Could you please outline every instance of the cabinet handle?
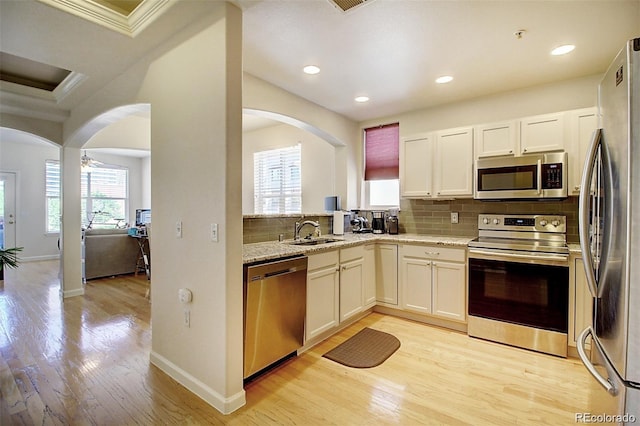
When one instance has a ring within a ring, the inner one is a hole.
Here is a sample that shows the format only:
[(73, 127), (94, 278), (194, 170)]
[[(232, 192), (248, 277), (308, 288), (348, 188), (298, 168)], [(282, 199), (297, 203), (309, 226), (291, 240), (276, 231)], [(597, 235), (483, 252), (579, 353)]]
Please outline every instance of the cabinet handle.
[(574, 188), (574, 190), (579, 191), (580, 189), (580, 185), (575, 185)]
[(425, 254), (428, 255), (433, 255), (438, 256), (441, 254), (438, 252), (433, 252), (425, 251)]
[(521, 151), (524, 153), (528, 152), (527, 151), (527, 148), (525, 148)]
[(343, 271), (347, 269), (347, 266), (342, 266), (342, 269)]
[(513, 152), (513, 150), (509, 150), (509, 154), (512, 154)]

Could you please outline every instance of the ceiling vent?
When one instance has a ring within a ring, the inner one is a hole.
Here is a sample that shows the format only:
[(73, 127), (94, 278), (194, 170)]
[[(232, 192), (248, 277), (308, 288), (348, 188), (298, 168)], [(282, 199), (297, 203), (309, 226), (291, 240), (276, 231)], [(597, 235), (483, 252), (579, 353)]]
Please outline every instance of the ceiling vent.
[(347, 12), (366, 3), (372, 2), (374, 0), (328, 0), (333, 6), (338, 8), (344, 12)]

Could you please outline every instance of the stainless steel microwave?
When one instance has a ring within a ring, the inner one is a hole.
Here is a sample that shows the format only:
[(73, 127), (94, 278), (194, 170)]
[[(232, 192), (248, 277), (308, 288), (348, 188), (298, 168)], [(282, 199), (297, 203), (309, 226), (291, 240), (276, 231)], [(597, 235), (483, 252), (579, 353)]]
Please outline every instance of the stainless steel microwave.
[(475, 185), (474, 198), (481, 200), (523, 199), (561, 199), (567, 197), (567, 153), (563, 152), (556, 153), (532, 154), (517, 157), (484, 158), (476, 160), (475, 175)]

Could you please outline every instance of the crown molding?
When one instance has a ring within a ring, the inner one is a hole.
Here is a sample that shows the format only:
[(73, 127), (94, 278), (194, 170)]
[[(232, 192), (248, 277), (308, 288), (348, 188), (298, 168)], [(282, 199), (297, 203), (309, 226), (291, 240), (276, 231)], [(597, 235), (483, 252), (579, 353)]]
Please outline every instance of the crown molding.
[(144, 0), (132, 13), (127, 16), (113, 10), (101, 4), (88, 0), (38, 0), (40, 2), (64, 11), (133, 38), (136, 36), (170, 6), (170, 0)]

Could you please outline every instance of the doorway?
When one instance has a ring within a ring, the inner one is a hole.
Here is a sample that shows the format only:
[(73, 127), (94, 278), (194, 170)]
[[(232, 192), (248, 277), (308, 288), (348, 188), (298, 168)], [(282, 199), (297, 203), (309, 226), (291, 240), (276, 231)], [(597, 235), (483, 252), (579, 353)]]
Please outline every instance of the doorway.
[(16, 173), (6, 172), (0, 172), (0, 248), (12, 247), (16, 247)]

